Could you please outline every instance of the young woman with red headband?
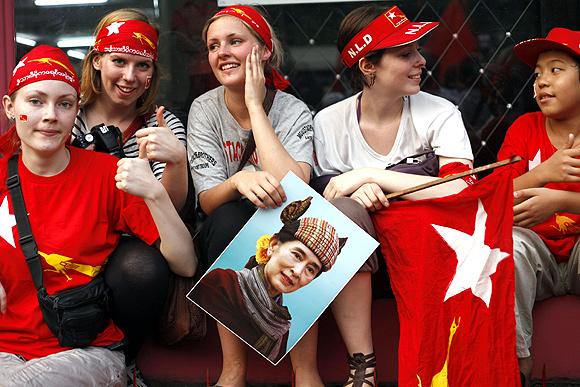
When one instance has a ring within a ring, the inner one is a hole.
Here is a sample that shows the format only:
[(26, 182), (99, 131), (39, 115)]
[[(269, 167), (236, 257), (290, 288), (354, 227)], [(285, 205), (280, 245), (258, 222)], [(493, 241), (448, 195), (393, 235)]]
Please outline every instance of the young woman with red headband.
[[(283, 55), (280, 44), (268, 23), (254, 8), (243, 6), (231, 6), (216, 13), (205, 25), (202, 36), (207, 45), (209, 63), (221, 86), (202, 95), (193, 102), (188, 116), (188, 154), (200, 209), (208, 216), (200, 231), (200, 259), (208, 266), (217, 258), (258, 207), (262, 208), (279, 206), (287, 199), (279, 182), (290, 170), (305, 181), (309, 182), (312, 160), (312, 119), (310, 111), (304, 103), (281, 90), (288, 84), (275, 69), (280, 65)], [(223, 349), (223, 369), (218, 384), (232, 386), (245, 386), (246, 358), (244, 344), (226, 329), (218, 325)], [(255, 149), (247, 163), (241, 160), (251, 137), (255, 143)], [(268, 114), (263, 107), (265, 99), (272, 102)]]
[[(178, 212), (183, 206), (187, 195), (188, 177), (185, 128), (178, 118), (162, 107), (156, 110), (155, 101), (159, 87), (160, 73), (157, 60), (158, 52), (158, 34), (146, 15), (136, 9), (120, 9), (105, 15), (99, 22), (96, 28), (94, 46), (83, 61), (81, 85), (81, 108), (74, 125), (73, 134), (79, 136), (88, 133), (92, 127), (101, 123), (117, 126), (121, 131), (125, 157), (137, 157), (142, 144), (152, 171), (167, 191)], [(114, 317), (129, 339), (128, 357), (132, 357), (147, 334), (154, 326), (163, 307), (171, 279), (167, 265), (160, 255), (134, 238), (123, 238), (119, 247), (108, 263), (107, 281), (113, 290)], [(140, 302), (136, 302), (135, 294), (140, 296)]]
[[(91, 345), (76, 349), (62, 340), (61, 330), (50, 327), (41, 308), (33, 276), (25, 257), (26, 241), (21, 232), (22, 221), (15, 219), (17, 195), (8, 191), (7, 183), (9, 159), (16, 160), (19, 179), (31, 231), (37, 248), (43, 287), (49, 295), (62, 295), (66, 291), (75, 288), (75, 292), (99, 278), (100, 273), (108, 271), (107, 260), (119, 242), (122, 233), (133, 234), (148, 244), (157, 246), (171, 269), (181, 275), (192, 276), (196, 267), (192, 241), (163, 186), (154, 176), (146, 160), (139, 158), (119, 160), (112, 156), (67, 146), (78, 109), (79, 81), (70, 62), (61, 49), (40, 45), (24, 55), (14, 70), (8, 93), (2, 99), (5, 112), (14, 126), (0, 138), (0, 269), (0, 379), (2, 386), (125, 386), (124, 355), (119, 349), (124, 335), (108, 316), (90, 320), (103, 328), (81, 336)], [(64, 322), (58, 324), (66, 334), (71, 329)], [(81, 331), (94, 325), (74, 324)], [(143, 143), (141, 153), (145, 152)]]
[[(432, 22), (410, 22), (398, 7), (364, 6), (348, 14), (340, 25), (337, 46), (345, 65), (352, 71), (353, 79), (362, 91), (319, 112), (314, 121), (316, 158), (318, 163), (314, 168), (316, 176), (333, 175), (323, 193), (328, 200), (350, 202), (350, 207), (375, 211), (389, 206), (385, 194), (420, 184), (449, 174), (467, 170), (472, 166), (472, 152), (459, 110), (446, 100), (420, 91), (421, 74), (427, 63), (419, 51), (418, 40), (439, 24)], [(376, 254), (373, 254), (333, 302), (332, 309), (348, 351), (351, 373), (346, 386), (375, 385), (374, 369), (376, 364), (373, 350), (371, 324), (371, 273), (377, 270)], [(433, 150), (439, 165), (439, 176), (424, 176), (392, 171), (385, 169), (410, 157)], [(448, 195), (459, 192), (469, 183), (461, 179), (406, 196), (410, 200)], [(370, 218), (366, 211), (357, 211), (355, 217), (347, 213), (357, 224), (369, 224)], [(312, 357), (302, 356), (304, 362), (312, 362)], [(323, 385), (320, 381), (309, 385)]]

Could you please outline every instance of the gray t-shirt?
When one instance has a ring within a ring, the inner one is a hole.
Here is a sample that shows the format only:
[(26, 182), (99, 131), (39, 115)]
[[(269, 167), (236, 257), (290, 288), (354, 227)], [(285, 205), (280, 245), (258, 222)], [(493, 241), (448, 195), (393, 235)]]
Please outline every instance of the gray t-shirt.
[[(241, 127), (228, 110), (226, 106), (223, 86), (219, 86), (195, 99), (192, 104), (188, 115), (187, 140), (188, 155), (196, 192), (198, 194), (220, 184), (237, 172), (245, 145), (250, 135), (250, 131)], [(313, 128), (311, 112), (303, 102), (289, 94), (278, 91), (275, 96), (271, 109), (268, 115), (277, 136), (283, 146), (294, 160), (312, 165), (313, 149)], [(255, 151), (244, 169), (261, 170), (260, 162)]]

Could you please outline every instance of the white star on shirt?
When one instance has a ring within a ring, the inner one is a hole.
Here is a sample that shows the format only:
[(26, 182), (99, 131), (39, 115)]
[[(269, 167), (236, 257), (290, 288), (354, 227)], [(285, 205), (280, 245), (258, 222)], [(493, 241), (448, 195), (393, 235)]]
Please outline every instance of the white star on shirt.
[(15, 67), (13, 70), (13, 76), (14, 76), (19, 67), (23, 67), (25, 66), (25, 62), (27, 59), (27, 57), (24, 57), (23, 59), (19, 61), (19, 62)]
[(108, 31), (107, 37), (113, 34), (118, 34), (120, 33), (119, 28), (126, 22), (113, 22), (113, 23), (106, 27)]
[(0, 237), (14, 247), (15, 247), (15, 244), (12, 229), (16, 224), (15, 216), (9, 213), (8, 200), (8, 196), (6, 195), (0, 207)]
[(389, 12), (388, 16), (391, 20), (392, 19), (396, 18), (396, 14), (393, 12)]
[(480, 298), (488, 308), (492, 292), (492, 284), (490, 276), (496, 272), (497, 264), (510, 255), (497, 248), (492, 249), (484, 243), (487, 214), (480, 199), (478, 202), (478, 208), (475, 220), (475, 229), (473, 235), (469, 235), (455, 229), (437, 225), (432, 225), (439, 234), (445, 241), (455, 252), (457, 256), (457, 265), (455, 274), (449, 286), (445, 295), (444, 301), (470, 288), (473, 295)]
[(530, 171), (536, 167), (541, 164), (541, 153), (539, 149), (538, 150), (536, 154), (533, 159), (528, 161), (528, 171)]

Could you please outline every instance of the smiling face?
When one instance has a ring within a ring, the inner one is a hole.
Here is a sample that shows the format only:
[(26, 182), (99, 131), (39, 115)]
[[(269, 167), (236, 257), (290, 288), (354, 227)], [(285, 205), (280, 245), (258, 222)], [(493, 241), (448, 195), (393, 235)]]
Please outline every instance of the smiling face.
[(125, 108), (136, 108), (137, 101), (150, 86), (153, 75), (154, 67), (152, 60), (138, 55), (115, 53), (96, 55), (93, 60), (93, 66), (95, 70), (100, 70), (101, 83), (102, 85), (101, 90), (111, 103), (117, 106)]
[(539, 55), (535, 70), (536, 79), (534, 85), (536, 100), (541, 110), (546, 116), (556, 119), (567, 119), (580, 116), (580, 88), (579, 69), (577, 64), (570, 55), (560, 51), (548, 51)]
[(76, 115), (78, 111), (78, 104), (77, 93), (71, 85), (62, 81), (52, 80), (45, 80), (26, 85), (19, 89), (12, 97), (4, 96), (3, 103), (7, 115), (15, 117), (16, 129), (21, 145), (23, 153), (33, 153), (43, 157), (49, 156), (63, 149), (66, 142), (69, 139)]
[(206, 41), (208, 52), (208, 60), (213, 72), (215, 76), (221, 84), (227, 87), (243, 87), (245, 82), (245, 65), (247, 56), (251, 53), (252, 48), (256, 45), (260, 45), (261, 60), (265, 61), (269, 58), (270, 54), (244, 24), (242, 21), (234, 17), (226, 15), (218, 18), (210, 24), (207, 30), (207, 36)]
[(378, 62), (374, 67), (376, 77), (375, 82), (375, 86), (388, 91), (396, 97), (399, 97), (416, 94), (420, 91), (421, 73), (426, 63), (425, 59), (419, 52), (419, 47), (417, 43), (411, 43), (403, 46), (386, 49)]
[(276, 296), (280, 294), (293, 292), (310, 283), (318, 274), (321, 270), (322, 266), (320, 261), (313, 252), (300, 241), (294, 240), (282, 243), (276, 238), (272, 238), (268, 252), (270, 258), (264, 268), (264, 272), (270, 296)]

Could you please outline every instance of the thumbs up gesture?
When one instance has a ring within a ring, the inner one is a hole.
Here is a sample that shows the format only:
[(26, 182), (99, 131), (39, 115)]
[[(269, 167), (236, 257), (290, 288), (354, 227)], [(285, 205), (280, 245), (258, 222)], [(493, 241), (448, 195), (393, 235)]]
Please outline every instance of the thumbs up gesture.
[(538, 175), (543, 184), (546, 184), (550, 182), (580, 182), (580, 144), (574, 145), (576, 140), (574, 135), (571, 132), (564, 147), (555, 152), (549, 159), (537, 166), (534, 170)]
[(162, 185), (155, 177), (151, 169), (146, 156), (145, 143), (141, 143), (139, 149), (139, 158), (123, 158), (117, 162), (117, 172), (115, 176), (116, 187), (121, 190), (136, 196), (146, 199), (154, 199), (159, 192), (159, 189), (163, 189)]
[(150, 160), (175, 164), (185, 162), (186, 158), (186, 151), (185, 147), (177, 138), (170, 128), (168, 129), (164, 114), (166, 109), (162, 106), (157, 109), (156, 114), (157, 126), (144, 128), (137, 131), (136, 136), (139, 147), (140, 157)]

